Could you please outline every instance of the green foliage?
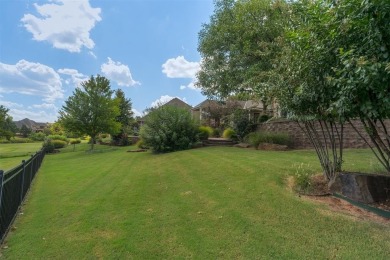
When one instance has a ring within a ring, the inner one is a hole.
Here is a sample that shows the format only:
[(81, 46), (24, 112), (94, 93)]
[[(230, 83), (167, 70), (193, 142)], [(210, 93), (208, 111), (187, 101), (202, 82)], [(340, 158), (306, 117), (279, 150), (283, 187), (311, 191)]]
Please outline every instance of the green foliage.
[(31, 143), (35, 142), (31, 139), (27, 138), (22, 138), (14, 137), (9, 140), (5, 139), (2, 139), (1, 138), (0, 143)]
[(48, 138), (46, 138), (43, 144), (43, 148), (44, 148), (46, 153), (53, 153), (55, 148), (53, 142), (52, 144), (52, 140)]
[(221, 137), (221, 132), (222, 132), (220, 128), (215, 128), (213, 131), (213, 132), (212, 136), (217, 138)]
[(256, 150), (260, 143), (269, 143), (283, 145), (287, 145), (288, 147), (292, 147), (292, 142), (291, 138), (288, 134), (282, 133), (262, 132), (252, 132), (245, 137), (245, 141), (255, 148), (256, 148)]
[(29, 138), (33, 140), (34, 141), (44, 141), (44, 140), (46, 136), (44, 133), (40, 132), (36, 133), (31, 133), (29, 136)]
[(67, 142), (66, 141), (58, 140), (51, 140), (51, 142), (55, 149), (58, 149), (63, 148), (67, 146)]
[(228, 128), (224, 130), (223, 133), (222, 137), (228, 139), (229, 139), (233, 138), (236, 134), (234, 130), (230, 128)]
[(116, 119), (120, 114), (118, 99), (112, 98), (113, 91), (111, 90), (109, 80), (97, 74), (96, 78), (92, 76), (88, 81), (81, 83), (82, 88), (76, 88), (72, 95), (65, 102), (65, 104), (59, 112), (60, 116), (59, 120), (66, 130), (72, 132), (80, 134), (85, 134), (91, 136), (92, 139), (91, 146), (92, 151), (98, 134), (103, 133), (117, 134), (120, 131), (121, 125)]
[(76, 139), (72, 138), (73, 139), (69, 139), (69, 143), (74, 145), (75, 144), (80, 144), (81, 142), (81, 140), (80, 139)]
[(237, 109), (230, 115), (229, 120), (229, 124), (237, 136), (238, 140), (243, 140), (244, 137), (251, 132), (255, 130), (255, 124), (250, 120), (249, 115), (249, 110)]
[(271, 117), (267, 115), (261, 115), (259, 119), (259, 122), (262, 123), (268, 121)]
[(135, 146), (141, 149), (149, 149), (149, 147), (145, 145), (145, 141), (144, 143), (143, 139), (139, 139), (136, 143)]
[(311, 183), (311, 177), (312, 177), (314, 173), (312, 169), (310, 169), (310, 164), (305, 165), (305, 164), (302, 163), (297, 166), (294, 174), (295, 186), (294, 188), (299, 192), (306, 192), (309, 190)]
[(51, 135), (47, 136), (48, 139), (55, 140), (59, 140), (63, 141), (67, 143), (69, 141), (67, 137), (62, 135)]
[(229, 0), (217, 0), (215, 4), (215, 9), (209, 23), (203, 25), (202, 29), (199, 33), (199, 41), (198, 50), (202, 57), (201, 69), (197, 76), (197, 84), (205, 95), (209, 97), (220, 97), (224, 98), (239, 93), (246, 93), (250, 95), (259, 97), (265, 104), (269, 104), (272, 99), (272, 91), (273, 85), (271, 80), (273, 73), (273, 69), (281, 54), (280, 41), (284, 31), (284, 22), (288, 16), (287, 7), (284, 1), (260, 0), (243, 0), (239, 1)]
[(128, 134), (132, 131), (131, 127), (134, 121), (132, 109), (132, 104), (130, 99), (126, 99), (124, 92), (120, 89), (118, 89), (115, 93), (115, 99), (117, 100), (119, 108), (120, 114), (116, 117), (116, 121), (120, 123), (121, 125), (121, 129), (119, 133), (112, 136), (112, 143), (115, 145), (126, 146), (131, 144), (131, 143), (128, 138)]
[(214, 131), (212, 127), (208, 126), (200, 126), (199, 129), (199, 139), (202, 140), (206, 140), (213, 135)]
[(9, 141), (12, 137), (14, 137), (18, 129), (13, 121), (12, 117), (8, 115), (9, 109), (8, 109), (2, 105), (0, 105), (0, 138), (4, 137), (5, 138)]
[(196, 125), (189, 111), (184, 109), (172, 106), (162, 106), (151, 110), (147, 116), (146, 115), (145, 125), (141, 128), (140, 135), (146, 146), (151, 147), (154, 152), (169, 152), (191, 148), (194, 143), (196, 143), (198, 130)]
[(64, 127), (60, 122), (56, 122), (52, 124), (51, 123), (49, 130), (50, 128), (50, 134), (53, 135), (64, 135), (65, 133)]
[(20, 130), (20, 134), (21, 133), (23, 137), (27, 137), (31, 134), (32, 130), (24, 124), (23, 124)]

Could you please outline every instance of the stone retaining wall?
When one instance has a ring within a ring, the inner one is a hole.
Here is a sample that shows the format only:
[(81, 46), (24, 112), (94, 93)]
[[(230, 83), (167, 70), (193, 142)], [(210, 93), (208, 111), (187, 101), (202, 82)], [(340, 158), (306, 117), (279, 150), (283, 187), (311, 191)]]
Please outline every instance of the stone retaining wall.
[[(281, 133), (286, 133), (291, 136), (294, 143), (294, 148), (299, 148), (303, 149), (308, 148), (313, 148), (308, 138), (296, 122), (294, 121), (283, 119), (279, 119), (281, 120), (277, 120), (260, 124), (257, 129), (259, 131), (263, 131)], [(368, 148), (368, 145), (364, 141), (352, 127), (350, 124), (346, 124), (344, 128), (344, 148)], [(367, 140), (369, 140), (368, 136), (365, 132), (362, 124), (358, 119), (352, 122), (356, 128), (360, 131)], [(390, 129), (390, 120), (386, 120), (385, 122), (387, 129)]]

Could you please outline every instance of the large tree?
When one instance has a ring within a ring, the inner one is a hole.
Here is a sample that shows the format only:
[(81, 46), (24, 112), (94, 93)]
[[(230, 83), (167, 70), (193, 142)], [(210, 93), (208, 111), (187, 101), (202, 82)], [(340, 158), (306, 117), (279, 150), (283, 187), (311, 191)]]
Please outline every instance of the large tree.
[(128, 145), (129, 143), (128, 138), (128, 134), (131, 130), (130, 128), (134, 120), (133, 116), (131, 99), (127, 99), (123, 90), (119, 89), (115, 91), (115, 99), (117, 99), (118, 104), (120, 113), (119, 114), (116, 118), (117, 122), (121, 123), (121, 129), (119, 133), (115, 135), (113, 135), (113, 140), (116, 144), (123, 145)]
[(113, 91), (111, 90), (109, 80), (104, 77), (98, 75), (95, 77), (91, 75), (90, 79), (81, 83), (81, 88), (76, 88), (72, 96), (70, 96), (63, 106), (59, 113), (60, 115), (59, 120), (66, 130), (72, 132), (82, 134), (88, 134), (91, 138), (91, 150), (93, 150), (97, 135), (103, 133), (117, 134), (120, 131), (121, 125), (116, 119), (120, 113), (117, 99), (113, 98)]
[(4, 137), (8, 140), (10, 140), (10, 138), (14, 136), (17, 130), (17, 127), (13, 121), (12, 117), (8, 114), (9, 111), (10, 110), (2, 105), (0, 105), (0, 137)]
[(343, 0), (337, 2), (336, 6), (329, 9), (334, 11), (331, 18), (332, 30), (329, 30), (329, 41), (338, 48), (334, 50), (338, 62), (334, 64), (334, 76), (329, 80), (338, 91), (337, 100), (334, 104), (334, 111), (346, 119), (355, 127), (351, 119), (358, 119), (362, 122), (369, 137), (369, 141), (365, 139), (384, 168), (390, 173), (390, 126), (383, 121), (390, 118), (390, 0)]
[(202, 57), (201, 69), (197, 76), (197, 84), (205, 95), (211, 98), (224, 99), (229, 96), (244, 92), (255, 98), (259, 99), (267, 106), (272, 100), (274, 68), (280, 56), (280, 43), (282, 39), (288, 6), (283, 0), (217, 0), (215, 4), (215, 10), (208, 24), (204, 24), (202, 29), (199, 33), (199, 42), (198, 49)]
[(288, 111), (288, 117), (297, 121), (315, 148), (325, 176), (331, 186), (340, 171), (343, 160), (343, 138), (344, 120), (331, 110), (332, 105), (336, 100), (337, 90), (328, 82), (328, 78), (334, 75), (333, 67), (337, 62), (334, 52), (334, 46), (329, 40), (332, 24), (330, 23), (332, 12), (327, 12), (332, 6), (325, 2), (304, 1), (294, 3), (294, 14), (291, 18), (286, 37), (286, 44), (283, 49), (283, 55), (278, 66), (279, 76), (278, 100), (283, 110)]

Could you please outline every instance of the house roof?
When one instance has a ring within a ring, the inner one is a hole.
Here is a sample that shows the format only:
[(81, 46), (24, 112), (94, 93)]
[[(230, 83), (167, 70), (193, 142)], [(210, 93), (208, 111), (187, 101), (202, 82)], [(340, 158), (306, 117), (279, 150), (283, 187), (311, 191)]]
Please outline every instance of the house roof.
[(161, 106), (165, 106), (167, 105), (179, 107), (183, 108), (192, 109), (192, 106), (183, 101), (178, 98), (173, 98), (173, 99), (166, 103)]
[[(220, 103), (219, 102), (214, 100), (207, 99), (202, 102), (194, 107), (193, 110), (198, 110), (202, 108), (206, 108), (210, 106), (211, 105), (220, 105)], [(244, 108), (245, 102), (247, 101), (240, 101), (232, 100), (234, 101), (228, 100), (227, 103), (229, 103), (236, 104), (242, 108)]]

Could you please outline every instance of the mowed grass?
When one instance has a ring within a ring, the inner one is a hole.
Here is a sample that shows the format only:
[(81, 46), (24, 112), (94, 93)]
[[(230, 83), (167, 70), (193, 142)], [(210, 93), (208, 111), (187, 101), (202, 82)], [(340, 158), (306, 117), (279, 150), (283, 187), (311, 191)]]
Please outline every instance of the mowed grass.
[[(1, 253), (5, 259), (84, 259), (95, 258), (118, 259), (175, 259), (179, 258), (214, 259), (390, 259), (390, 225), (356, 219), (330, 210), (326, 205), (314, 203), (299, 197), (286, 187), (286, 178), (295, 171), (295, 166), (300, 163), (308, 164), (316, 171), (320, 170), (315, 154), (311, 151), (265, 152), (248, 149), (212, 147), (158, 155), (147, 153), (126, 153), (127, 147), (99, 153), (74, 152), (47, 156), (29, 195), (27, 202), (15, 224), (16, 230), (12, 231), (6, 241), (7, 249), (2, 249)], [(369, 168), (368, 162), (373, 158), (368, 150), (347, 150), (346, 157), (348, 169), (353, 170)]]
[(34, 154), (42, 148), (42, 142), (38, 142), (36, 143), (16, 143), (4, 144), (0, 144), (0, 170), (6, 171), (20, 164), (22, 160), (30, 159), (30, 156)]

